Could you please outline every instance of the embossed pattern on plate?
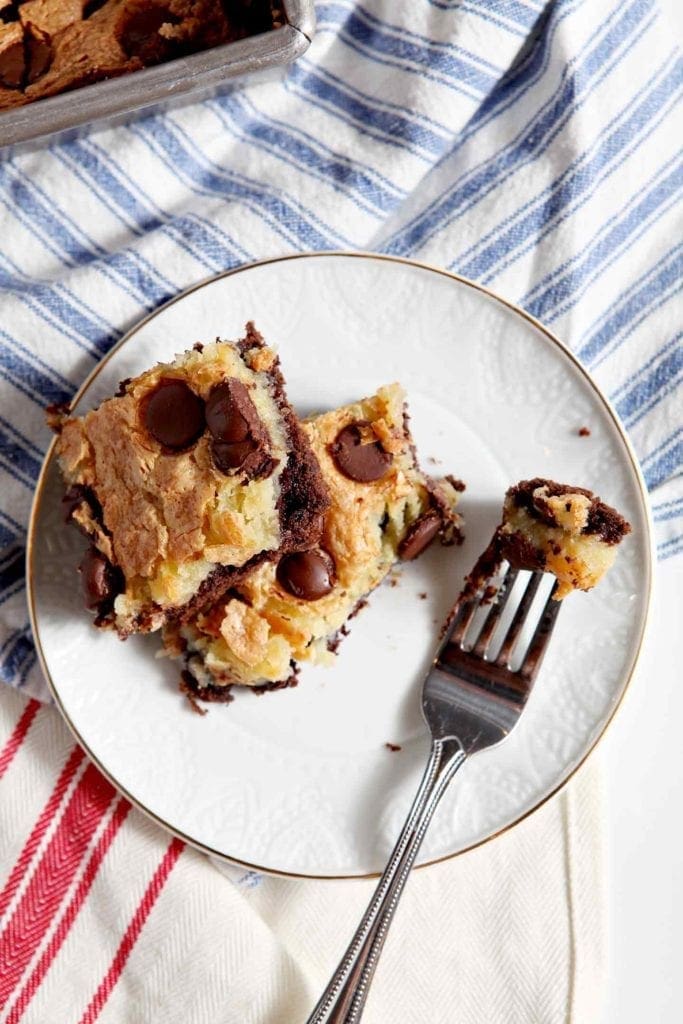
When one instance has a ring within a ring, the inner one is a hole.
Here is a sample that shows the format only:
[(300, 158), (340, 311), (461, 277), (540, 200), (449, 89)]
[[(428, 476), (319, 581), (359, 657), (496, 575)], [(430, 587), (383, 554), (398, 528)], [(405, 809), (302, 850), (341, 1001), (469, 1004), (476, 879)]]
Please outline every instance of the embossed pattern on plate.
[[(441, 623), (462, 581), (495, 526), (506, 486), (527, 476), (544, 475), (590, 487), (621, 509), (634, 526), (613, 572), (594, 593), (569, 597), (527, 712), (509, 741), (466, 764), (438, 811), (420, 856), (423, 863), (464, 850), (509, 826), (538, 805), (568, 777), (601, 735), (628, 682), (639, 648), (649, 600), (651, 557), (646, 502), (627, 445), (601, 397), (563, 348), (519, 312), (463, 281), (417, 264), (368, 256), (326, 254), (258, 264), (207, 282), (143, 322), (106, 361), (78, 403), (80, 412), (112, 393), (118, 381), (201, 340), (237, 336), (250, 317), (280, 352), (291, 398), (301, 413), (330, 408), (397, 378), (408, 389), (414, 434), (425, 469), (453, 473), (469, 484), (462, 501), (468, 539), (461, 548), (436, 548), (403, 569), (397, 586), (384, 585), (354, 622), (333, 669), (303, 669), (298, 688), (257, 697), (242, 691), (230, 706), (212, 706), (203, 719), (192, 713), (177, 691), (177, 666), (155, 658), (156, 638), (131, 638), (125, 644), (92, 629), (80, 606), (75, 568), (83, 542), (62, 524), (56, 468), (48, 465), (33, 519), (31, 587), (37, 638), (59, 705), (99, 766), (144, 809), (206, 850), (267, 870), (312, 876), (364, 874), (380, 870), (409, 805), (429, 747), (419, 710), (419, 686)], [(578, 437), (582, 425), (590, 426), (591, 437)], [(400, 744), (400, 752), (387, 751), (386, 742)]]

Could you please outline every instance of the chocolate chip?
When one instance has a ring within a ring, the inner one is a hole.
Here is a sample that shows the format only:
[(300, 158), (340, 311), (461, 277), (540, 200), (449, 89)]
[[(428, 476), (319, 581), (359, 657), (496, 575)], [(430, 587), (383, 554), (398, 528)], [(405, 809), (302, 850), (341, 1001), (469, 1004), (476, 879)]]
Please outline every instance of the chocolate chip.
[(12, 89), (19, 89), (23, 83), (25, 71), (25, 53), (23, 27), (16, 25), (7, 34), (10, 38), (5, 44), (0, 55), (0, 86)]
[(387, 472), (393, 460), (393, 456), (384, 450), (378, 441), (363, 442), (363, 428), (370, 428), (370, 424), (365, 421), (360, 421), (342, 429), (329, 447), (330, 452), (339, 470), (347, 477), (357, 482), (371, 482), (381, 479)]
[(189, 446), (202, 434), (205, 425), (204, 414), (204, 403), (183, 380), (167, 378), (160, 381), (155, 390), (148, 394), (144, 400), (144, 422), (149, 433), (163, 446), (172, 450), (180, 450)]
[(86, 609), (102, 611), (104, 606), (111, 605), (115, 596), (125, 588), (121, 571), (112, 565), (104, 555), (93, 546), (90, 546), (78, 568), (81, 575), (81, 586)]
[(268, 477), (278, 463), (269, 454), (269, 438), (245, 385), (235, 378), (229, 378), (213, 389), (206, 403), (206, 422), (213, 437), (212, 451), (215, 465), (221, 472), (228, 473), (240, 470), (250, 479)]
[(93, 14), (103, 6), (106, 0), (85, 0), (83, 7), (83, 12), (82, 14), (83, 20), (90, 18)]
[(217, 441), (234, 442), (242, 442), (255, 433), (258, 425), (258, 416), (245, 386), (239, 380), (231, 379), (219, 385), (213, 389), (206, 403), (206, 422), (211, 433)]
[(232, 443), (213, 441), (212, 446), (212, 452), (215, 466), (219, 471), (228, 474), (239, 471), (242, 477), (247, 480), (265, 479), (270, 476), (279, 463), (278, 459), (273, 458), (268, 452), (259, 447), (253, 439), (250, 438), (243, 442)]
[(412, 524), (398, 547), (399, 557), (403, 560), (412, 560), (424, 551), (436, 536), (441, 525), (441, 518), (436, 512), (431, 511), (426, 513)]
[(256, 442), (250, 437), (245, 440), (232, 443), (223, 441), (214, 441), (212, 445), (212, 452), (214, 463), (219, 470), (226, 474), (240, 469), (245, 463), (247, 459), (257, 448)]
[(332, 556), (324, 550), (312, 550), (286, 555), (280, 560), (276, 572), (277, 580), (284, 590), (301, 600), (312, 601), (317, 600), (331, 592), (336, 582), (335, 565)]
[(18, 8), (13, 5), (12, 0), (0, 0), (0, 24), (5, 23), (12, 23), (18, 21), (20, 16)]

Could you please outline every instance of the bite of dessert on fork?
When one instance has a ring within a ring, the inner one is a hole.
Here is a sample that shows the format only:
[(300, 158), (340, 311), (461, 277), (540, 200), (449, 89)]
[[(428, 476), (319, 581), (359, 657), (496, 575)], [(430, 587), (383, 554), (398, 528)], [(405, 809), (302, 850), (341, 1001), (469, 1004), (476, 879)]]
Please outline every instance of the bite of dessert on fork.
[(512, 485), (506, 493), (501, 520), (486, 551), (482, 554), (468, 578), (469, 589), (475, 588), (493, 575), (504, 559), (514, 568), (552, 573), (558, 581), (554, 597), (559, 600), (576, 590), (589, 590), (599, 582), (614, 562), (618, 545), (631, 529), (630, 525), (620, 513), (587, 489), (538, 477)]

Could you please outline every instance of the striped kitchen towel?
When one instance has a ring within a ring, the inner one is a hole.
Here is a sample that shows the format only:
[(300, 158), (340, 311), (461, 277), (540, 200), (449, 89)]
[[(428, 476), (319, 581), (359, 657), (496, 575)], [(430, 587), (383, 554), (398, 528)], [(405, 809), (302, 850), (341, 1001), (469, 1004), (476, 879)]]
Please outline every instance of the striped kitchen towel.
[[(6, 688), (0, 698), (0, 1022), (11, 1024), (304, 1024), (370, 897), (374, 881), (319, 881), (266, 878), (242, 870), (231, 885), (205, 857), (168, 835), (128, 804), (85, 758), (55, 711)], [(506, 835), (465, 856), (416, 872), (409, 882), (373, 987), (362, 1024), (598, 1024), (603, 975), (600, 821), (602, 811), (593, 762), (561, 795)]]
[(24, 595), (23, 555), (26, 521), (41, 456), (50, 440), (41, 415), (45, 404), (69, 398), (98, 359), (140, 317), (200, 278), (247, 261), (294, 250), (360, 248), (423, 258), (485, 283), (538, 316), (572, 347), (613, 401), (635, 444), (653, 499), (661, 558), (683, 551), (682, 319), (677, 297), (683, 280), (681, 110), (683, 62), (671, 16), (656, 0), (419, 0), (407, 5), (384, 0), (319, 0), (317, 34), (308, 53), (278, 78), (235, 87), (219, 98), (0, 162), (0, 366), (3, 394), (0, 418), (0, 679), (44, 700), (46, 695), (31, 642)]

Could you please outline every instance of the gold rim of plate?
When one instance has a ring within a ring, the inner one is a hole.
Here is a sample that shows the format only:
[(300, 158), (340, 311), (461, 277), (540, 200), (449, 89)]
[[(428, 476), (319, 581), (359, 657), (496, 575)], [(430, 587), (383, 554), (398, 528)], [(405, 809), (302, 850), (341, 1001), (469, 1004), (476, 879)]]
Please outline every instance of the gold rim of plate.
[[(638, 642), (620, 694), (601, 730), (571, 772), (536, 804), (513, 821), (485, 838), (460, 850), (425, 862), (415, 868), (420, 870), (458, 857), (505, 834), (537, 811), (562, 790), (580, 770), (601, 741), (620, 707), (630, 686), (642, 649), (651, 609), (654, 550), (653, 531), (645, 481), (630, 440), (609, 401), (584, 367), (565, 344), (544, 325), (525, 310), (486, 287), (458, 274), (423, 261), (367, 251), (330, 250), (319, 252), (304, 252), (258, 260), (208, 277), (184, 290), (139, 321), (124, 335), (92, 370), (69, 403), (74, 408), (112, 357), (149, 321), (190, 294), (218, 280), (250, 270), (254, 267), (300, 259), (336, 257), (378, 260), (406, 265), (433, 272), (485, 294), (532, 324), (569, 359), (599, 400), (621, 439), (638, 485), (647, 533), (646, 603)], [(33, 581), (33, 558), (35, 527), (40, 512), (45, 481), (52, 460), (56, 441), (55, 437), (48, 449), (37, 482), (28, 525), (26, 560), (27, 597), (30, 621), (39, 661), (53, 699), (69, 729), (99, 770), (130, 803), (165, 830), (199, 851), (233, 865), (277, 877), (318, 880), (346, 880), (378, 878), (380, 873), (326, 875), (281, 871), (245, 861), (205, 845), (172, 826), (139, 801), (110, 774), (80, 734), (64, 707), (48, 668), (42, 647), (36, 614)]]

